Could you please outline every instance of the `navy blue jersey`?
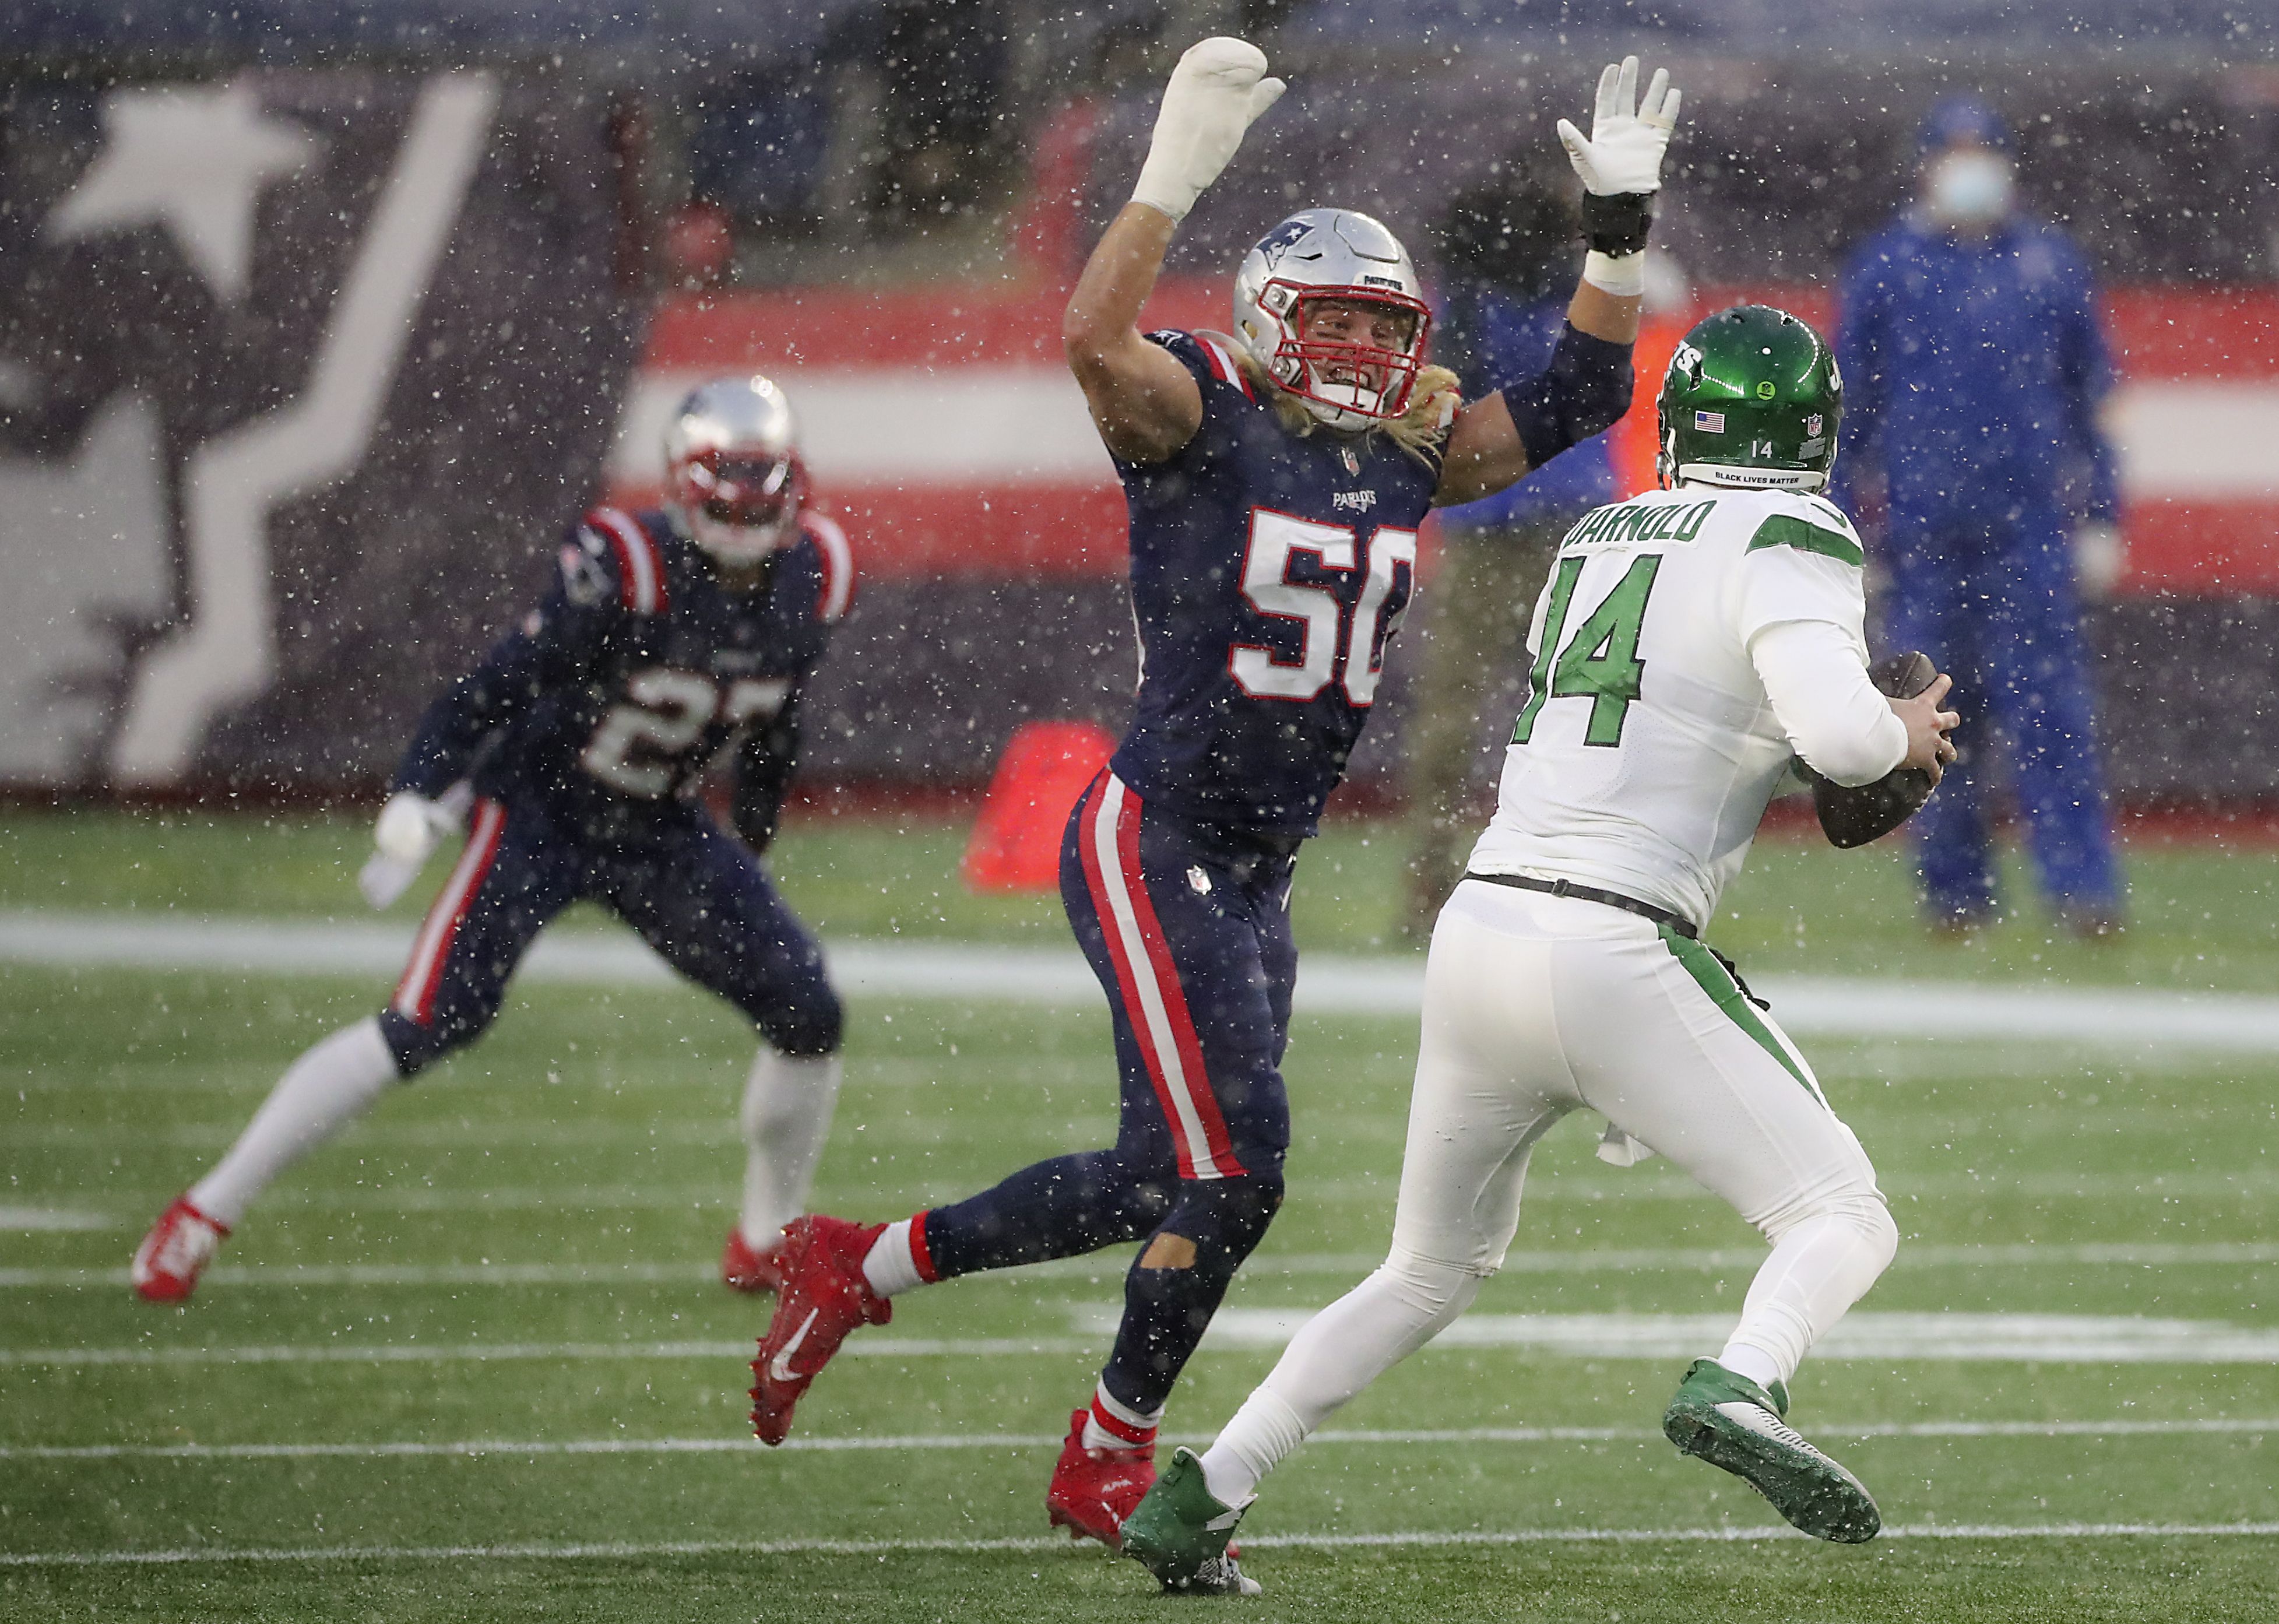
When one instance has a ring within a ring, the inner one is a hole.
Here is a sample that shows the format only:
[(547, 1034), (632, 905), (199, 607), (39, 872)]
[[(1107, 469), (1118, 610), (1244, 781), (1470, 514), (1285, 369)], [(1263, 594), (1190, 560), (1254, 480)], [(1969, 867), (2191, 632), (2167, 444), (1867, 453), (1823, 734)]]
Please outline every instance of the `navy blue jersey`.
[(556, 573), (542, 604), (430, 706), (396, 773), (395, 786), (434, 797), (470, 775), (480, 795), (504, 802), (543, 796), (571, 823), (598, 837), (627, 827), (642, 807), (683, 795), (731, 743), (739, 741), (735, 825), (756, 846), (766, 843), (796, 749), (798, 695), (846, 609), (853, 579), (848, 548), (836, 524), (814, 512), (802, 516), (801, 537), (772, 558), (761, 587), (746, 593), (724, 589), (704, 556), (664, 512), (601, 509), (589, 513), (558, 549)]
[(1195, 375), (1204, 404), (1201, 427), (1187, 444), (1163, 463), (1117, 463), (1130, 512), (1131, 581), (1143, 659), (1134, 724), (1113, 758), (1114, 771), (1147, 802), (1189, 819), (1280, 836), (1308, 836), (1342, 774), (1377, 695), (1385, 650), (1413, 591), (1417, 534), (1439, 475), (1379, 434), (1296, 435), (1283, 427), (1270, 402), (1254, 394), (1220, 339), (1168, 330), (1149, 335)]

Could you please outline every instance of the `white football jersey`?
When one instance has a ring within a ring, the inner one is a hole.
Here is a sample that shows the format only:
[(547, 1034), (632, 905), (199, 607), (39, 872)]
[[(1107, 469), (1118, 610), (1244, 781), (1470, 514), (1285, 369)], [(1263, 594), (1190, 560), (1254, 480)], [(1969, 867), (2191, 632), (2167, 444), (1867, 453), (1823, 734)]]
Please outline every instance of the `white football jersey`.
[(1757, 631), (1778, 622), (1816, 620), (1839, 627), (1865, 664), (1863, 552), (1855, 527), (1830, 501), (1802, 493), (1685, 486), (1597, 509), (1564, 537), (1531, 622), (1530, 693), (1506, 758), (1496, 814), (1471, 856), (1472, 872), (1561, 877), (1656, 904), (1706, 927), (1723, 888), (1740, 868), (1771, 795), (1793, 756), (1747, 650)]

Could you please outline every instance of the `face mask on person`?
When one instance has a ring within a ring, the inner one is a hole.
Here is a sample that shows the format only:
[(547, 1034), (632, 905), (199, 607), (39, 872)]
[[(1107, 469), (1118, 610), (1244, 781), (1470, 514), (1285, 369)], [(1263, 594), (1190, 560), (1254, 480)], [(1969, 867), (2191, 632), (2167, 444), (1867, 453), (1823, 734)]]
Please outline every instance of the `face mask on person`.
[(1929, 213), (1941, 226), (1983, 228), (1997, 223), (2010, 212), (2014, 192), (2014, 169), (2008, 160), (1998, 153), (1983, 149), (1966, 149), (1949, 152), (1936, 160), (1925, 180), (1924, 200)]

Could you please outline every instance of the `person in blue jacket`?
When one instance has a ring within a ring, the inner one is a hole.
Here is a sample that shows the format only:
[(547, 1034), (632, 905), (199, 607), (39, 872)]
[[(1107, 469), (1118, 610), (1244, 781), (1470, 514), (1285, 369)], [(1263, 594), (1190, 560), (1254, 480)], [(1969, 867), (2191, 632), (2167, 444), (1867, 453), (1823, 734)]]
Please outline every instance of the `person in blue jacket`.
[(2007, 743), (2007, 785), (2027, 828), (2035, 870), (2060, 920), (2082, 934), (2102, 935), (2121, 923), (2123, 886), (2110, 838), (2096, 748), (2089, 656), (2077, 627), (2081, 596), (2103, 592), (2118, 565), (2117, 494), (2112, 455), (2096, 417), (2111, 377), (2089, 270), (2077, 246), (2057, 227), (2016, 212), (2013, 136), (1986, 104), (1960, 97), (1934, 107), (1922, 128), (1919, 199), (1853, 255), (1845, 279), (1838, 350), (1845, 381), (1845, 456), (1837, 467), (1852, 499), (1878, 479), (1886, 493), (1890, 583), (1884, 628), (1892, 648), (1922, 648), (1976, 702), (1964, 707), (1960, 759), (1915, 825), (1927, 907), (1934, 927), (1957, 931), (1990, 921), (1999, 912), (1989, 821), (1990, 735)]
[[(1559, 542), (1577, 518), (1612, 499), (1614, 483), (1606, 435), (1587, 439), (1502, 492), (1438, 512), (1439, 559), (1404, 735), (1408, 835), (1404, 928), (1420, 941), (1429, 936), (1440, 906), (1461, 877), (1478, 820), (1470, 796), (1506, 741), (1495, 720), (1516, 710), (1524, 694), (1528, 623)], [(1573, 201), (1526, 171), (1507, 166), (1505, 176), (1453, 198), (1441, 219), (1438, 344), (1462, 377), (1503, 376), (1546, 364), (1563, 326), (1579, 221)]]

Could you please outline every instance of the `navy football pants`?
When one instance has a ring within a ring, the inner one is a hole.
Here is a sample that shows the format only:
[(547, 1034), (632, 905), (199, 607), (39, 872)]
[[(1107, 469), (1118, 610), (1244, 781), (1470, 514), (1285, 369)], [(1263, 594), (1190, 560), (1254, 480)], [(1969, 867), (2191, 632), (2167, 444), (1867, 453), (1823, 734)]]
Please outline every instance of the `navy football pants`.
[(828, 1054), (839, 1047), (842, 1015), (817, 943), (783, 903), (754, 857), (693, 803), (665, 801), (634, 821), (625, 836), (603, 843), (562, 826), (541, 801), (476, 802), (466, 846), (419, 930), (408, 966), (380, 1024), (406, 1076), (480, 1035), (496, 1014), (510, 976), (538, 933), (573, 901), (593, 899), (607, 904), (680, 974), (738, 1005), (777, 1049), (794, 1057)]
[(2089, 658), (2079, 634), (2068, 522), (2055, 508), (2028, 506), (1965, 526), (1892, 515), (1889, 555), (1894, 586), (1885, 620), (1892, 648), (1919, 647), (1954, 677), (1960, 759), (1947, 769), (1938, 792), (1911, 822), (1929, 907), (1937, 916), (1975, 917), (1997, 905), (1988, 790), (1990, 750), (1998, 731), (2010, 747), (2008, 780), (2042, 885), (2056, 906), (2094, 914), (2116, 912), (2122, 897), (2096, 750)]
[(1297, 959), (1286, 908), (1294, 858), (1153, 812), (1113, 773), (1102, 772), (1078, 803), (1064, 835), (1061, 874), (1063, 902), (1078, 941), (1109, 998), (1121, 1087), (1120, 1127), (1114, 1147), (1036, 1163), (974, 1198), (922, 1214), (913, 1245), (932, 1279), (1070, 1256), (1149, 1235), (1127, 1277), (1125, 1319), (1102, 1380), (1117, 1400), (1144, 1413), (1159, 1409), (1242, 1260), (1258, 1243), (1279, 1203), (1290, 1119), (1279, 1065), (1286, 1041)]

